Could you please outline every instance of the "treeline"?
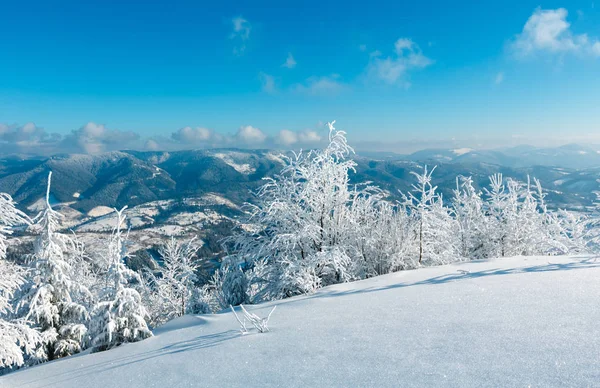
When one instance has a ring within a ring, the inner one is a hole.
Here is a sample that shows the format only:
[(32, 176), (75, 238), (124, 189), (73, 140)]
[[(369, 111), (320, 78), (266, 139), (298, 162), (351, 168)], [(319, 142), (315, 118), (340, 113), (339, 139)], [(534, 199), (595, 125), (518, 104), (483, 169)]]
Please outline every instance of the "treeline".
[[(330, 143), (325, 149), (293, 154), (279, 174), (268, 179), (256, 195), (254, 203), (246, 205), (246, 218), (240, 222), (234, 234), (222, 242), (227, 255), (210, 281), (204, 284), (198, 277), (200, 243), (195, 240), (181, 241), (170, 238), (158, 251), (163, 263), (158, 271), (135, 272), (127, 267), (127, 232), (122, 230), (125, 220), (124, 209), (116, 210), (116, 221), (112, 235), (85, 245), (74, 233), (62, 233), (60, 214), (52, 209), (49, 200), (51, 174), (49, 178), (45, 209), (32, 220), (17, 209), (11, 196), (0, 194), (0, 371), (38, 363), (74, 354), (88, 348), (98, 351), (152, 336), (151, 328), (187, 313), (210, 313), (234, 305), (279, 299), (313, 292), (323, 286), (366, 278), (401, 270), (465, 260), (521, 255), (552, 255), (593, 251), (599, 243), (600, 217), (548, 209), (539, 180), (520, 182), (497, 175), (490, 177), (489, 187), (478, 191), (469, 177), (457, 177), (453, 198), (446, 201), (431, 182), (435, 168), (413, 172), (415, 183), (409, 192), (401, 194), (402, 201), (390, 201), (387, 193), (371, 185), (351, 185), (348, 179), (356, 164), (347, 157), (354, 152), (346, 141), (345, 133), (330, 126)], [(23, 254), (18, 263), (6, 259), (8, 238), (14, 228), (25, 224), (36, 237), (32, 251)]]

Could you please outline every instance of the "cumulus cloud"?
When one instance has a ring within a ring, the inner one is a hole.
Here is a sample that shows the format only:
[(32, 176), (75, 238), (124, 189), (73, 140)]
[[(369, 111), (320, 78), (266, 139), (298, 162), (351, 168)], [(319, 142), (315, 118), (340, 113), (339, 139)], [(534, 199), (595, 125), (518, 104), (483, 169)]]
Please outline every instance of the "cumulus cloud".
[(314, 130), (293, 131), (286, 129), (279, 131), (275, 139), (275, 143), (285, 146), (291, 146), (296, 144), (309, 145), (313, 145), (321, 141), (322, 137)]
[(0, 152), (7, 154), (10, 153), (47, 153), (52, 151), (60, 140), (61, 136), (57, 134), (49, 134), (41, 127), (36, 126), (34, 123), (30, 122), (23, 125), (11, 125), (0, 123)]
[(298, 131), (282, 130), (271, 135), (252, 125), (241, 126), (235, 132), (227, 134), (221, 134), (204, 127), (183, 127), (167, 136), (155, 135), (143, 138), (135, 132), (110, 129), (103, 125), (92, 122), (88, 123), (64, 136), (48, 133), (42, 128), (30, 123), (21, 126), (17, 125), (0, 124), (0, 156), (20, 153), (24, 154), (49, 155), (64, 153), (78, 153), (97, 154), (109, 151), (132, 149), (150, 151), (172, 151), (199, 148), (216, 148), (227, 147), (281, 149), (291, 147), (302, 148), (313, 147), (321, 143), (326, 139), (321, 135), (325, 128), (315, 129), (306, 129)]
[(211, 141), (215, 140), (215, 134), (212, 130), (202, 127), (194, 127), (186, 126), (171, 134), (171, 138), (176, 141), (183, 143), (194, 144), (211, 142)]
[(296, 67), (297, 63), (291, 53), (288, 53), (288, 55), (285, 62), (282, 65), (282, 67), (285, 67), (289, 69), (292, 69)]
[(145, 142), (144, 147), (144, 149), (150, 151), (157, 151), (161, 148), (159, 144), (156, 140), (150, 139), (149, 139)]
[(509, 47), (513, 54), (518, 57), (526, 57), (541, 53), (558, 54), (563, 55), (569, 53), (576, 53), (582, 55), (591, 55), (596, 57), (600, 57), (600, 42), (596, 39), (590, 39), (587, 34), (574, 34), (571, 30), (571, 24), (567, 21), (568, 11), (563, 8), (544, 10), (538, 7), (528, 19), (523, 29), (510, 43)]
[(134, 144), (140, 137), (137, 133), (130, 131), (110, 130), (105, 125), (88, 122), (87, 124), (65, 136), (61, 143), (61, 148), (71, 152), (84, 152), (90, 154), (95, 154), (105, 152), (105, 151), (126, 149)]
[(249, 125), (245, 126), (241, 126), (238, 130), (236, 134), (234, 135), (234, 139), (245, 144), (258, 144), (262, 143), (267, 139), (267, 135), (266, 135), (259, 129)]
[(293, 85), (291, 89), (294, 92), (312, 95), (335, 95), (348, 88), (348, 86), (339, 81), (339, 75), (333, 74), (334, 75), (317, 77), (317, 76), (310, 77), (303, 83)]
[(434, 63), (431, 59), (425, 56), (419, 46), (409, 38), (399, 38), (394, 45), (394, 54), (386, 57), (384, 57), (380, 51), (376, 50), (370, 54), (370, 60), (367, 69), (367, 75), (369, 79), (385, 83), (391, 85), (398, 85), (406, 87), (411, 86), (407, 76), (411, 71), (424, 68)]
[(50, 142), (57, 139), (51, 135), (47, 134), (43, 128), (36, 126), (34, 123), (30, 122), (20, 126), (14, 125), (0, 124), (0, 141), (7, 143), (11, 143), (18, 146), (25, 147), (39, 145), (37, 144)]
[(298, 137), (296, 133), (292, 131), (285, 129), (279, 132), (277, 136), (277, 143), (284, 145), (290, 145), (294, 144), (298, 141)]
[(246, 48), (246, 42), (249, 40), (251, 31), (251, 25), (247, 20), (240, 16), (234, 17), (231, 21), (233, 26), (233, 30), (230, 35), (230, 39), (234, 40), (236, 45), (234, 47), (233, 52), (237, 55), (241, 55), (245, 52)]

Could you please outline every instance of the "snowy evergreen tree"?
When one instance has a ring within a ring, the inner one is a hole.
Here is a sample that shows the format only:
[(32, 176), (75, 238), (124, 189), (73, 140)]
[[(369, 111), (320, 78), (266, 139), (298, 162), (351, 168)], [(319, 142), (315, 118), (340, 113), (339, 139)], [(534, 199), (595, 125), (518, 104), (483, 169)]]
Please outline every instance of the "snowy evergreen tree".
[(106, 276), (106, 281), (101, 300), (94, 310), (94, 316), (92, 324), (93, 337), (92, 342), (95, 350), (106, 350), (124, 343), (137, 341), (153, 336), (147, 325), (148, 312), (143, 304), (139, 291), (132, 287), (134, 283), (141, 284), (141, 279), (139, 275), (127, 267), (123, 260), (128, 257), (126, 245), (126, 236), (123, 235), (122, 226), (125, 222), (125, 207), (120, 210), (115, 209), (117, 222), (112, 234), (109, 239), (105, 259), (110, 264)]
[(71, 256), (75, 246), (73, 240), (67, 236), (59, 232), (62, 215), (52, 209), (50, 203), (51, 171), (48, 177), (45, 208), (36, 218), (31, 230), (38, 235), (34, 245), (33, 266), (31, 288), (22, 302), (26, 309), (26, 318), (33, 321), (42, 333), (42, 344), (37, 350), (32, 362), (40, 362), (70, 355), (81, 351), (86, 338), (87, 328), (85, 323), (89, 318), (87, 309), (75, 300), (74, 294), (88, 294), (87, 290), (81, 285), (72, 280), (73, 269), (71, 265)]
[(16, 208), (13, 200), (8, 194), (0, 193), (0, 369), (22, 366), (25, 360), (24, 356), (33, 353), (40, 342), (40, 337), (37, 331), (30, 328), (26, 321), (15, 318), (11, 300), (15, 292), (24, 282), (25, 269), (6, 260), (7, 236), (12, 234), (12, 227), (28, 223), (27, 216)]

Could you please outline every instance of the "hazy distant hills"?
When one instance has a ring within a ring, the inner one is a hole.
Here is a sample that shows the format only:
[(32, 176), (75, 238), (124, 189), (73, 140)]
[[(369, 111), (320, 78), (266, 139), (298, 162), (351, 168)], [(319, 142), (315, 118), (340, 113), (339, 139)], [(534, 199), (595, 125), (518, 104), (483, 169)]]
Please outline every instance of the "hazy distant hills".
[[(261, 178), (275, 174), (284, 165), (279, 152), (266, 150), (218, 149), (168, 152), (111, 152), (99, 155), (59, 155), (48, 158), (0, 158), (0, 192), (8, 192), (23, 206), (30, 206), (44, 196), (47, 172), (53, 170), (52, 197), (55, 202), (65, 204), (83, 214), (99, 206), (118, 207), (126, 205), (133, 206), (159, 200), (194, 198), (210, 193), (216, 194), (238, 205), (252, 199), (251, 192), (263, 183)], [(559, 206), (573, 207), (590, 205), (600, 187), (600, 154), (592, 149), (578, 146), (566, 146), (552, 149), (520, 147), (498, 151), (479, 151), (466, 149), (448, 150), (424, 150), (408, 156), (370, 153), (354, 156), (358, 166), (351, 180), (356, 183), (370, 181), (388, 191), (392, 197), (397, 197), (398, 190), (409, 190), (414, 178), (409, 173), (416, 170), (420, 164), (438, 165), (434, 183), (440, 187), (446, 198), (450, 197), (457, 175), (470, 175), (480, 187), (487, 184), (489, 175), (497, 172), (525, 181), (528, 174), (539, 178), (549, 193), (549, 201)]]
[(475, 150), (467, 148), (449, 149), (430, 149), (419, 151), (409, 155), (398, 155), (396, 158), (415, 161), (432, 160), (448, 163), (487, 163), (516, 168), (536, 166), (558, 167), (574, 169), (600, 168), (600, 146), (583, 146), (575, 144), (570, 144), (559, 147), (551, 148), (539, 148), (527, 145), (495, 150)]

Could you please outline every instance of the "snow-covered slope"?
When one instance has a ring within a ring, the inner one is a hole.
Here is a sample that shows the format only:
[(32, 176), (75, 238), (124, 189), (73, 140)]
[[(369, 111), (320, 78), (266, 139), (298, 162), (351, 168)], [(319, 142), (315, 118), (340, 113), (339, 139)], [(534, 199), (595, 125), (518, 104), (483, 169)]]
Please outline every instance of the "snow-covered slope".
[[(326, 288), (314, 295), (279, 301), (270, 322), (271, 333), (241, 335), (231, 313), (197, 317), (187, 316), (171, 322), (158, 330), (153, 338), (98, 354), (82, 355), (20, 371), (0, 378), (1, 388), (64, 387), (225, 387), (306, 386), (457, 386), (461, 387), (510, 386), (520, 387), (577, 386), (598, 386), (600, 378), (600, 262), (588, 257), (518, 257), (419, 269)], [(250, 311), (266, 316), (272, 304), (249, 306)]]

